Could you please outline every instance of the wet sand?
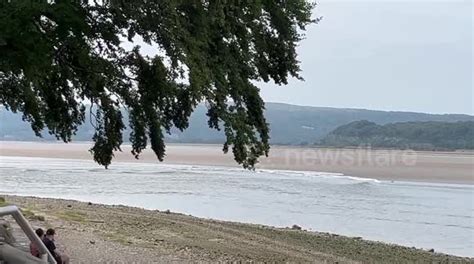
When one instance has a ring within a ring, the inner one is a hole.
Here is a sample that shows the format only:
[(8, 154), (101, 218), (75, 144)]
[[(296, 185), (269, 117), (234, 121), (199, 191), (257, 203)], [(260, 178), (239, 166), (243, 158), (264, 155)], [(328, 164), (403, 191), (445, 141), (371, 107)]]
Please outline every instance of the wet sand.
[[(277, 146), (273, 146), (268, 158), (263, 158), (256, 168), (269, 169), (329, 172), (352, 176), (397, 181), (415, 181), (464, 184), (474, 184), (474, 152), (444, 152), (389, 150), (343, 149), (312, 148)], [(93, 159), (88, 151), (92, 143), (71, 143), (67, 144), (54, 142), (47, 143), (39, 142), (24, 142), (0, 141), (0, 156), (14, 156), (77, 159)], [(164, 164), (173, 164), (208, 165), (239, 167), (234, 161), (232, 154), (223, 154), (221, 145), (168, 144)], [(130, 153), (130, 146), (124, 144), (122, 151), (115, 154), (115, 162), (142, 162), (151, 163), (158, 162), (154, 154), (150, 150), (146, 150), (137, 161)]]

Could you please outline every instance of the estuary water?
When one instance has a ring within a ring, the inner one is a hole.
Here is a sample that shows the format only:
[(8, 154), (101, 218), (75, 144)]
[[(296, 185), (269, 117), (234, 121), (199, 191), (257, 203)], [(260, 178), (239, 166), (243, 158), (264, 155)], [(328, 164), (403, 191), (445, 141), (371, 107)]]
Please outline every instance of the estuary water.
[(173, 165), (142, 163), (115, 163), (107, 170), (91, 161), (82, 160), (14, 157), (0, 157), (0, 194), (22, 195), (80, 200), (108, 204), (120, 204), (150, 209), (169, 210), (201, 217), (286, 227), (296, 224), (307, 230), (327, 232), (350, 236), (359, 236), (367, 239), (418, 247), (461, 256), (474, 256), (474, 185), (469, 185), (381, 181), (332, 173), (314, 172), (258, 170), (254, 171), (225, 167)]

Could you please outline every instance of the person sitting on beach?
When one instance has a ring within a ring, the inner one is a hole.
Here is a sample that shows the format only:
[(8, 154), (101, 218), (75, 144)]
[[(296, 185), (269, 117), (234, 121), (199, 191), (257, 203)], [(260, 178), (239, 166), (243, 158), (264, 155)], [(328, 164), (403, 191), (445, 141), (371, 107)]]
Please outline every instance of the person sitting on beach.
[[(30, 253), (34, 256), (40, 258), (40, 252), (36, 243), (32, 242), (30, 244)], [(35, 231), (35, 232), (40, 239), (41, 240), (43, 240), (44, 233), (43, 229), (39, 228)]]
[(46, 247), (50, 252), (53, 256), (58, 264), (68, 264), (69, 262), (69, 257), (65, 254), (58, 251), (55, 244), (55, 230), (50, 228), (46, 232), (46, 236), (44, 236), (43, 241)]

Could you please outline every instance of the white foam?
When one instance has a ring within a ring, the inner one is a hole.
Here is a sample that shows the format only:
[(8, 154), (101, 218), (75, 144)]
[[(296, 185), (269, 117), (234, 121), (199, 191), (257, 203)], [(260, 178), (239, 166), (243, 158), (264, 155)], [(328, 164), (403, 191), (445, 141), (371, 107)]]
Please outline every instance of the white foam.
[(294, 175), (299, 176), (312, 177), (328, 179), (335, 179), (350, 180), (360, 182), (364, 182), (381, 183), (381, 181), (376, 179), (370, 178), (358, 177), (345, 175), (342, 173), (325, 172), (311, 171), (306, 171), (284, 170), (275, 170), (261, 169), (257, 171), (260, 173), (276, 174), (283, 175), (281, 174), (288, 175)]

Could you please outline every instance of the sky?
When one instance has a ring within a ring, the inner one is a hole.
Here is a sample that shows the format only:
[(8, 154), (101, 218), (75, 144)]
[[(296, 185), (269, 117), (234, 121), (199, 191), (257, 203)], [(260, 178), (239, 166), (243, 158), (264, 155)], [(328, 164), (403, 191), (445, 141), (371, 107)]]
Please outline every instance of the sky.
[(471, 0), (465, 1), (450, 0), (446, 1), (435, 0), (389, 1), (384, 0), (358, 1), (319, 0), (314, 15), (323, 17), (321, 22), (308, 28), (305, 39), (298, 48), (304, 82), (292, 79), (287, 86), (279, 86), (272, 83), (258, 83), (264, 100), (270, 102), (281, 102), (301, 105), (384, 110), (395, 111), (408, 111), (434, 113), (453, 113), (474, 114), (473, 103), (473, 49), (472, 45), (473, 29), (473, 5)]

